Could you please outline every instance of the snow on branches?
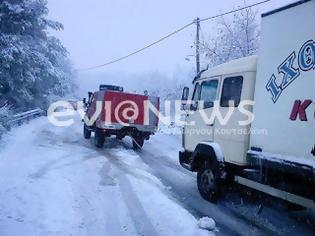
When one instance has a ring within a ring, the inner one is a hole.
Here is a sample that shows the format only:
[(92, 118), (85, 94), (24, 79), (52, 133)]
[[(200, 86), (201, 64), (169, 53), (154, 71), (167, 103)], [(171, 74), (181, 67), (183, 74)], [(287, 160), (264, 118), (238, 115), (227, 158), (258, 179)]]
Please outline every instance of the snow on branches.
[(205, 58), (205, 60), (209, 66), (215, 66), (226, 62), (231, 60), (236, 59), (247, 56), (255, 55), (257, 53), (258, 49), (260, 34), (260, 29), (259, 24), (257, 18), (258, 13), (251, 8), (247, 8), (234, 14), (232, 18), (227, 18), (221, 17), (217, 22), (217, 31), (216, 35), (208, 39), (201, 42), (201, 51)]
[(71, 78), (72, 74), (67, 52), (58, 39), (48, 34), (49, 29), (60, 30), (64, 29), (61, 23), (47, 19), (48, 9), (46, 0), (4, 0), (0, 2), (0, 92), (1, 98), (7, 100), (10, 105), (19, 110), (36, 107), (46, 108), (49, 102), (48, 97), (55, 96), (61, 96), (70, 91), (72, 82)]
[(11, 113), (9, 107), (6, 103), (5, 101), (1, 101), (0, 99), (0, 138), (9, 128), (7, 124), (8, 121), (11, 116)]

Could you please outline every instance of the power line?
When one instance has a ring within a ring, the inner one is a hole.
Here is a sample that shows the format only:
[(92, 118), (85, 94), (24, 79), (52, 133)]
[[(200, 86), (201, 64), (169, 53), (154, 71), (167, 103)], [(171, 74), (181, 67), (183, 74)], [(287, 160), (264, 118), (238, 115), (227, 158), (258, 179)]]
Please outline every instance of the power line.
[(182, 31), (194, 24), (210, 20), (228, 15), (234, 13), (253, 7), (264, 4), (273, 0), (266, 0), (260, 2), (243, 7), (230, 11), (213, 16), (205, 18), (198, 20), (198, 22), (195, 20), (170, 33), (167, 35), (152, 43), (147, 45), (146, 46), (127, 55), (113, 60), (103, 64), (86, 68), (76, 70), (79, 71), (86, 71), (96, 69), (110, 65), (119, 62), (137, 54), (143, 51), (160, 43), (165, 40)]
[(200, 18), (200, 22), (211, 20), (217, 18), (222, 17), (226, 15), (232, 14), (246, 9), (260, 5), (264, 4), (273, 0), (266, 0), (261, 2), (260, 2), (239, 8), (228, 12), (223, 13), (213, 16), (201, 19)]
[(114, 60), (108, 62), (104, 64), (91, 67), (85, 69), (81, 69), (81, 71), (87, 70), (91, 70), (110, 65), (126, 59), (147, 49), (157, 44), (178, 33), (189, 27), (195, 23), (196, 22), (192, 22), (188, 24), (167, 35), (156, 41), (138, 50), (127, 55)]

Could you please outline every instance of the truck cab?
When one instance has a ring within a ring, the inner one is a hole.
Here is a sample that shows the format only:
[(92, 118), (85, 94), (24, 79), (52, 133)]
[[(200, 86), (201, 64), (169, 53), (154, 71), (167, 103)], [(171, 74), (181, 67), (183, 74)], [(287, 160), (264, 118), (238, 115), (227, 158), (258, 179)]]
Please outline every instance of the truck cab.
[[(183, 147), (186, 153), (193, 153), (199, 143), (210, 142), (219, 146), (223, 149), (222, 157), (225, 162), (241, 165), (246, 165), (246, 153), (249, 148), (249, 138), (250, 124), (241, 126), (240, 121), (244, 121), (248, 119), (246, 114), (242, 110), (247, 109), (252, 112), (252, 107), (241, 107), (241, 101), (254, 100), (254, 94), (257, 64), (257, 55), (235, 60), (213, 68), (200, 74), (198, 78), (195, 79), (193, 87), (194, 87), (191, 99), (192, 103), (186, 118), (186, 124), (183, 129)], [(210, 118), (214, 113), (215, 108), (222, 116), (222, 118), (230, 118), (225, 122), (215, 119), (210, 122)], [(233, 110), (232, 115), (228, 117), (229, 110)], [(195, 125), (189, 125), (194, 121)], [(209, 120), (204, 119), (206, 116)]]
[[(185, 168), (194, 172), (198, 172), (197, 181), (199, 190), (202, 196), (207, 200), (213, 201), (216, 200), (219, 186), (217, 182), (224, 178), (228, 169), (241, 169), (248, 166), (246, 155), (249, 148), (251, 123), (247, 121), (252, 119), (251, 114), (253, 106), (245, 102), (254, 100), (255, 85), (257, 65), (257, 56), (252, 56), (244, 58), (237, 59), (202, 72), (194, 79), (193, 86), (193, 91), (190, 98), (190, 106), (186, 106), (186, 120), (182, 134), (182, 141), (183, 149), (179, 154), (180, 164)], [(183, 95), (183, 99), (185, 100), (184, 94), (188, 94), (188, 88), (184, 88)], [(209, 183), (214, 183), (211, 187)]]

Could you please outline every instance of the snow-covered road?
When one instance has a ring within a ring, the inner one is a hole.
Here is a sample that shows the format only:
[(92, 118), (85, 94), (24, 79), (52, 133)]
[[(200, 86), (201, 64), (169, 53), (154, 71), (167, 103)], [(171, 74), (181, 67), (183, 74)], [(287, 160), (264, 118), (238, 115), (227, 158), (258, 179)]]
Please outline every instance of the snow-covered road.
[[(119, 141), (113, 138), (107, 140), (104, 149), (99, 150), (94, 147), (91, 141), (82, 138), (82, 124), (78, 122), (69, 128), (58, 128), (49, 124), (45, 117), (13, 130), (0, 143), (0, 235), (108, 235), (215, 235), (270, 235), (274, 234), (289, 235), (314, 235), (311, 225), (304, 222), (305, 213), (292, 214), (278, 208), (265, 207), (261, 214), (256, 214), (258, 204), (241, 201), (240, 195), (232, 191), (227, 193), (216, 205), (204, 201), (199, 195), (196, 185), (196, 176), (180, 167), (178, 163), (178, 151), (181, 145), (179, 137), (163, 134), (158, 134), (145, 144), (144, 149), (138, 152), (132, 150), (130, 140)], [(213, 218), (217, 224), (215, 229), (210, 231), (199, 229), (198, 220), (205, 216)]]

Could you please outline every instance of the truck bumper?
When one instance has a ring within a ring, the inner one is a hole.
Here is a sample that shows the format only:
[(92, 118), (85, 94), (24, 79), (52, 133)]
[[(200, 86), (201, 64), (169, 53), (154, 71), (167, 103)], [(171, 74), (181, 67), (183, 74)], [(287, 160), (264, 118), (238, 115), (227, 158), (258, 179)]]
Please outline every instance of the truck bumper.
[(142, 132), (155, 133), (157, 130), (157, 126), (145, 125), (129, 124), (125, 126), (119, 123), (108, 123), (101, 121), (100, 120), (97, 124), (97, 127), (102, 129), (111, 130), (131, 129), (135, 129)]

